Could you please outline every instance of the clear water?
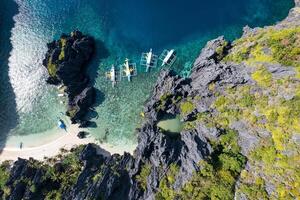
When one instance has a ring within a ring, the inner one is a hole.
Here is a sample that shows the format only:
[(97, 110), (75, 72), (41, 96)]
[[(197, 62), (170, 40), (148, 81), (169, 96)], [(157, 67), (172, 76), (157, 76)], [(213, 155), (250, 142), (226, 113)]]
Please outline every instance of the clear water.
[(180, 118), (180, 116), (176, 116), (174, 117), (170, 117), (162, 120), (158, 122), (157, 126), (162, 129), (168, 132), (173, 133), (180, 133), (182, 131), (184, 127), (183, 128), (183, 123)]
[[(74, 29), (78, 29), (95, 37), (98, 45), (97, 53), (89, 67), (89, 72), (93, 79), (95, 87), (103, 93), (98, 93), (96, 110), (97, 114), (89, 114), (97, 124), (97, 128), (89, 129), (96, 138), (104, 138), (105, 130), (109, 131), (108, 142), (114, 145), (131, 145), (136, 143), (135, 130), (142, 120), (140, 116), (144, 103), (149, 97), (159, 69), (154, 70), (150, 73), (146, 74), (142, 68), (138, 68), (139, 76), (133, 79), (133, 83), (123, 82), (119, 83), (117, 87), (113, 89), (110, 83), (105, 80), (104, 73), (111, 64), (122, 61), (127, 57), (138, 63), (141, 53), (152, 47), (157, 55), (165, 48), (176, 48), (178, 53), (178, 60), (173, 67), (180, 73), (187, 75), (195, 58), (206, 41), (223, 34), (229, 39), (234, 39), (240, 35), (244, 25), (256, 26), (269, 25), (286, 17), (289, 9), (294, 5), (292, 0), (175, 0), (171, 1), (167, 0), (54, 0), (16, 0), (16, 4), (9, 0), (0, 1), (0, 15), (4, 21), (0, 23), (1, 59), (1, 71), (0, 98), (0, 132), (3, 137), (2, 141), (6, 140), (6, 135), (26, 135), (47, 132), (56, 126), (57, 120), (65, 110), (65, 106), (59, 103), (56, 88), (45, 84), (46, 72), (41, 63), (46, 50), (46, 43), (58, 37), (63, 32), (68, 33)], [(108, 52), (101, 47), (101, 40), (103, 40)]]

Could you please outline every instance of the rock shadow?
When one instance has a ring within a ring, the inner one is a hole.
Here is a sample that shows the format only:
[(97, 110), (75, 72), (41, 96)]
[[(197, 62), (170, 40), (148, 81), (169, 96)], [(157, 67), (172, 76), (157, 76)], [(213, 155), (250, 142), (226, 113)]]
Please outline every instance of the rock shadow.
[(105, 45), (105, 44), (103, 41), (95, 39), (95, 50), (94, 57), (93, 57), (91, 62), (88, 67), (87, 73), (88, 73), (90, 80), (90, 82), (93, 86), (95, 83), (95, 81), (98, 76), (99, 76), (98, 72), (99, 66), (100, 63), (101, 65), (102, 60), (109, 57), (110, 56), (110, 52), (109, 51)]
[(92, 108), (89, 113), (86, 114), (85, 119), (85, 120), (89, 121), (88, 126), (90, 128), (97, 128), (97, 124), (96, 123), (91, 121), (91, 120), (96, 119), (98, 118), (98, 114), (95, 110), (94, 108), (100, 105), (104, 102), (105, 98), (105, 94), (98, 89), (95, 88), (95, 102), (93, 106), (93, 110)]
[[(91, 61), (88, 66), (87, 73), (90, 79), (90, 83), (91, 85), (95, 85), (96, 78), (99, 76), (98, 71), (99, 67), (99, 63), (101, 63), (103, 59), (108, 58), (110, 55), (109, 51), (106, 47), (103, 41), (95, 39), (95, 52), (93, 57)], [(86, 114), (85, 119), (87, 121), (89, 121), (88, 126), (88, 127), (92, 128), (96, 128), (97, 126), (96, 122), (91, 122), (91, 120), (96, 119), (98, 118), (98, 114), (95, 110), (94, 108), (100, 105), (104, 102), (105, 98), (105, 94), (96, 88), (95, 89), (95, 102), (93, 106), (93, 110), (92, 108), (89, 113)]]

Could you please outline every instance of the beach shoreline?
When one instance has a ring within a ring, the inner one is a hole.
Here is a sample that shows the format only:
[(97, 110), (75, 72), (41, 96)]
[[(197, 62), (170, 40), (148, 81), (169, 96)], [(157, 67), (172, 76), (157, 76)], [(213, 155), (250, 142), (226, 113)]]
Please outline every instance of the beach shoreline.
[(61, 136), (49, 142), (40, 145), (20, 148), (14, 147), (7, 145), (1, 150), (0, 155), (0, 162), (10, 160), (15, 161), (19, 158), (27, 159), (32, 158), (42, 161), (46, 158), (53, 157), (60, 154), (61, 149), (69, 150), (77, 146), (81, 145), (85, 145), (91, 143), (97, 144), (98, 146), (111, 154), (122, 154), (126, 152), (133, 154), (134, 148), (122, 149), (119, 147), (111, 145), (107, 143), (101, 143), (94, 138), (94, 137), (90, 135), (86, 138), (82, 139), (78, 138), (77, 135), (82, 129), (79, 128), (78, 125), (72, 125), (68, 127), (68, 131)]

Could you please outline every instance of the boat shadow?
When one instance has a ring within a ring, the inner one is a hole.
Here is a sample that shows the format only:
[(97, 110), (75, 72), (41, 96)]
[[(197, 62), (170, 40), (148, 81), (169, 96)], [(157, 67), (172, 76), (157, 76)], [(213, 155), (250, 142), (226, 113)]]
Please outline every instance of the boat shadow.
[(14, 91), (10, 82), (9, 73), (9, 65), (8, 67), (9, 61), (10, 53), (12, 49), (12, 45), (10, 39), (11, 35), (11, 31), (14, 26), (14, 22), (13, 18), (18, 12), (18, 6), (15, 1), (10, 0), (8, 1), (4, 1), (0, 0), (0, 17), (1, 21), (0, 26), (0, 72), (1, 70), (0, 77), (1, 82), (0, 87), (0, 157), (4, 147), (5, 147), (8, 135), (11, 130), (16, 127), (19, 117), (17, 112), (16, 97)]

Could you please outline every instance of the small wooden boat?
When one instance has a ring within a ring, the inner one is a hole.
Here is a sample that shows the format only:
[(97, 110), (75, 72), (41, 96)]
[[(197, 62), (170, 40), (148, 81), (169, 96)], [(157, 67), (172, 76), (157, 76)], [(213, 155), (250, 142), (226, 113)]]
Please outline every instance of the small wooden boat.
[(162, 65), (161, 65), (162, 67), (165, 66), (171, 67), (174, 63), (176, 59), (175, 50), (173, 49), (169, 50), (164, 50), (160, 57), (161, 62), (162, 60)]
[(150, 71), (149, 70), (149, 68), (155, 68), (157, 66), (158, 56), (154, 54), (153, 53), (151, 48), (150, 51), (147, 53), (142, 53), (141, 60), (140, 62), (141, 66), (145, 66), (146, 68), (146, 72)]
[(106, 78), (112, 82), (112, 84), (113, 88), (116, 84), (116, 70), (114, 65), (113, 64), (109, 72), (106, 73)]
[(58, 127), (61, 129), (64, 129), (66, 132), (66, 126), (63, 120), (59, 119), (58, 123)]
[(124, 64), (120, 66), (121, 71), (120, 75), (120, 79), (127, 77), (127, 78), (129, 82), (131, 81), (131, 77), (136, 76), (137, 74), (136, 64), (135, 63), (131, 63), (130, 64), (129, 59), (126, 58)]

